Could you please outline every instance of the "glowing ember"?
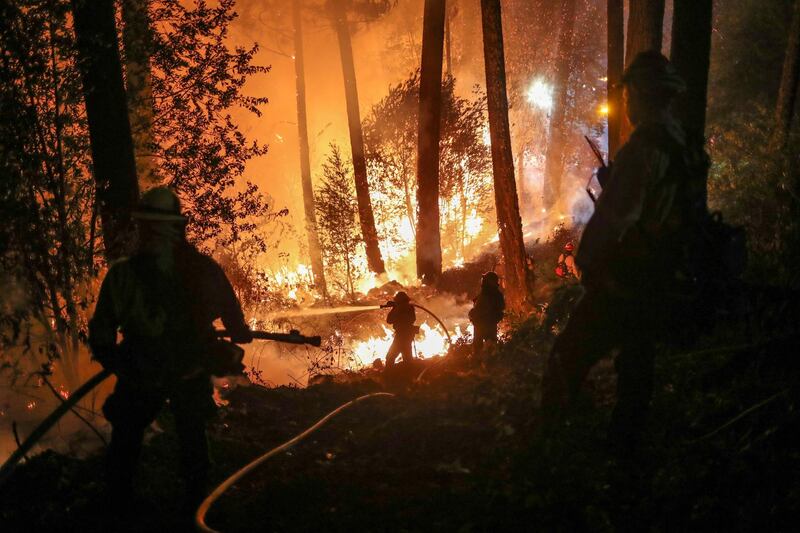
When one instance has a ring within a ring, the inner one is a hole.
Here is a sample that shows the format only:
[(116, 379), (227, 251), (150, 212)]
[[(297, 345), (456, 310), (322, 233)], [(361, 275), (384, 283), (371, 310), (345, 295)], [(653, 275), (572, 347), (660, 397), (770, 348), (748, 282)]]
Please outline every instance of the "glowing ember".
[(604, 103), (602, 104), (601, 104), (598, 110), (599, 114), (603, 116), (608, 116), (610, 112), (610, 108), (608, 103)]
[(540, 78), (536, 78), (530, 85), (526, 93), (526, 98), (529, 104), (548, 112), (552, 110), (554, 104), (553, 97), (553, 87)]
[(69, 390), (67, 390), (62, 384), (59, 388), (59, 395), (65, 400), (69, 398), (70, 394)]
[(37, 405), (38, 404), (34, 401), (32, 400), (27, 403), (26, 407), (29, 411), (35, 409)]

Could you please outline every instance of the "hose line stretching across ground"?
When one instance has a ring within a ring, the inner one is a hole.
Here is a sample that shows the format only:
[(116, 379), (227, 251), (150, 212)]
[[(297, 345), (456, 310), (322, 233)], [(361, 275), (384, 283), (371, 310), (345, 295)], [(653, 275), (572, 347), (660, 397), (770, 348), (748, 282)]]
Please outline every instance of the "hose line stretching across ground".
[(214, 489), (211, 493), (201, 504), (196, 512), (195, 519), (198, 530), (207, 533), (220, 533), (205, 524), (205, 517), (212, 504), (226, 491), (237, 482), (267, 460), (272, 457), (290, 448), (307, 437), (325, 424), (331, 419), (348, 408), (367, 399), (378, 397), (395, 397), (393, 393), (379, 392), (361, 396), (340, 406), (326, 415), (315, 424), (278, 447), (272, 449), (236, 472)]

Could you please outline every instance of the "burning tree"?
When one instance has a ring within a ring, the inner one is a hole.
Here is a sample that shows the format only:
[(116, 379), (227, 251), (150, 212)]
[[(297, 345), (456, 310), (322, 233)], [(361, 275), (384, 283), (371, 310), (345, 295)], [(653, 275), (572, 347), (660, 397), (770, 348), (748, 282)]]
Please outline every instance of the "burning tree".
[[(451, 262), (462, 260), (466, 257), (468, 245), (484, 229), (483, 220), (491, 218), (493, 210), (489, 199), (491, 195), (490, 153), (482, 137), (486, 124), (486, 96), (477, 92), (472, 100), (455, 95), (455, 80), (449, 76), (442, 83), (441, 134), (439, 164), (439, 206), (441, 214), (445, 258)], [(380, 215), (378, 222), (382, 232), (393, 247), (411, 247), (416, 230), (416, 198), (414, 192), (417, 187), (416, 161), (419, 76), (417, 72), (405, 81), (390, 88), (388, 95), (373, 107), (364, 123), (368, 168), (372, 189), (377, 192), (376, 201)]]
[(331, 152), (323, 165), (323, 180), (318, 192), (316, 206), (319, 222), (320, 237), (328, 278), (344, 294), (351, 299), (355, 298), (357, 280), (364, 273), (357, 258), (362, 251), (364, 242), (358, 219), (359, 212), (355, 192), (352, 165), (343, 159), (339, 147), (331, 143)]

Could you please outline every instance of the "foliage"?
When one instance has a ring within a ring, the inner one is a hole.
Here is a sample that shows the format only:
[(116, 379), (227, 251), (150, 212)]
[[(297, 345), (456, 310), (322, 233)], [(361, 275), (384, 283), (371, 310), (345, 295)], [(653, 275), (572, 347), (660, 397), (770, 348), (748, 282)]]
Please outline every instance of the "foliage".
[(363, 274), (363, 266), (355, 260), (362, 250), (363, 242), (358, 221), (358, 207), (355, 195), (355, 189), (351, 163), (343, 159), (339, 146), (330, 144), (331, 151), (323, 165), (323, 178), (316, 194), (316, 206), (320, 238), (324, 262), (327, 269), (326, 275), (332, 284), (338, 287), (341, 292), (351, 299), (355, 296), (357, 279)]
[[(444, 253), (464, 258), (464, 248), (475, 235), (470, 235), (466, 220), (471, 216), (489, 217), (492, 212), (491, 158), (488, 146), (483, 143), (483, 133), (486, 127), (486, 96), (477, 92), (472, 100), (455, 95), (455, 78), (447, 77), (442, 84), (442, 107), (439, 176), (442, 219), (442, 240), (445, 245)], [(404, 217), (414, 232), (416, 225), (416, 166), (419, 104), (419, 71), (406, 80), (390, 88), (388, 95), (373, 107), (364, 121), (364, 132), (368, 169), (372, 189), (379, 193), (377, 212), (382, 234), (395, 241), (402, 240), (397, 230)]]
[(176, 188), (185, 202), (191, 219), (189, 230), (194, 241), (202, 242), (220, 236), (227, 243), (235, 241), (242, 232), (255, 230), (256, 224), (253, 218), (267, 213), (267, 207), (256, 186), (248, 182), (243, 190), (235, 191), (236, 178), (242, 175), (248, 160), (266, 153), (267, 147), (247, 138), (233, 121), (230, 111), (240, 108), (259, 116), (268, 98), (246, 96), (242, 90), (248, 77), (268, 72), (269, 68), (252, 64), (258, 46), (230, 48), (227, 42), (230, 24), (236, 16), (234, 9), (235, 0), (222, 0), (212, 7), (203, 0), (196, 0), (190, 9), (180, 0), (157, 0), (153, 5), (154, 36), (151, 60), (155, 106), (154, 133), (156, 154), (160, 159), (160, 171), (170, 185)]
[[(708, 135), (712, 166), (709, 181), (709, 202), (712, 208), (720, 210), (733, 223), (744, 225), (748, 232), (750, 276), (762, 283), (775, 283), (797, 287), (800, 282), (796, 267), (800, 254), (800, 134), (796, 126), (784, 152), (770, 148), (776, 98), (786, 45), (792, 2), (788, 0), (765, 3), (752, 0), (741, 0), (734, 3), (719, 3), (716, 16), (709, 90)], [(755, 72), (765, 73), (757, 76), (747, 75)]]
[[(43, 329), (36, 340), (45, 348), (41, 353), (52, 359), (64, 355), (64, 369), (67, 379), (75, 379), (79, 341), (85, 334), (85, 311), (90, 302), (91, 278), (98, 268), (95, 245), (96, 212), (94, 206), (94, 182), (91, 175), (80, 76), (77, 68), (72, 35), (67, 25), (69, 3), (56, 0), (29, 0), (19, 5), (3, 4), (0, 26), (0, 48), (4, 51), (0, 71), (0, 171), (0, 201), (5, 223), (0, 231), (2, 246), (0, 258), (6, 286), (17, 286), (17, 291), (4, 290), (4, 308), (11, 309), (18, 320), (27, 315)], [(30, 328), (23, 342), (31, 348)], [(4, 339), (13, 344), (16, 339), (12, 336)]]

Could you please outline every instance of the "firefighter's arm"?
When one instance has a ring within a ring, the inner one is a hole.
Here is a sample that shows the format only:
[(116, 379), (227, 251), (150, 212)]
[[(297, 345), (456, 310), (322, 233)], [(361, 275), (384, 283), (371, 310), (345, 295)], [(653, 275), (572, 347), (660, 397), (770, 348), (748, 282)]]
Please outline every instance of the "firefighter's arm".
[(214, 262), (214, 267), (216, 271), (216, 289), (218, 292), (220, 309), (219, 310), (220, 317), (225, 328), (231, 335), (231, 342), (238, 344), (250, 343), (253, 339), (252, 333), (245, 320), (240, 301), (236, 295), (227, 277), (221, 267)]
[(117, 270), (113, 265), (109, 270), (102, 284), (93, 316), (89, 322), (89, 336), (88, 340), (93, 359), (97, 361), (106, 369), (113, 370), (117, 359), (116, 349), (117, 333), (120, 324), (115, 300), (116, 284)]

